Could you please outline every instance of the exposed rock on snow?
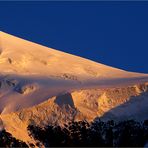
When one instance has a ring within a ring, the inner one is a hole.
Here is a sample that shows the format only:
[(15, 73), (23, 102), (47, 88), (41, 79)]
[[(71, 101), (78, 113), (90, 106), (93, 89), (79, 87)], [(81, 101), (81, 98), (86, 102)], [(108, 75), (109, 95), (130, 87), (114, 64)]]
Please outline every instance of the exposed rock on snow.
[(30, 124), (34, 124), (43, 127), (49, 124), (54, 124), (62, 125), (67, 122), (72, 121), (86, 120), (90, 122), (96, 120), (100, 117), (103, 120), (108, 120), (112, 119), (119, 120), (130, 119), (143, 120), (147, 119), (148, 111), (148, 84), (144, 84), (140, 85), (135, 85), (127, 87), (114, 88), (104, 89), (94, 89), (80, 90), (69, 93), (63, 94), (50, 98), (46, 101), (40, 104), (33, 107), (23, 109), (17, 112), (6, 114), (0, 115), (4, 125), (8, 132), (12, 133), (12, 135), (24, 141), (30, 141), (29, 137), (24, 137), (21, 132), (27, 136), (27, 126)]

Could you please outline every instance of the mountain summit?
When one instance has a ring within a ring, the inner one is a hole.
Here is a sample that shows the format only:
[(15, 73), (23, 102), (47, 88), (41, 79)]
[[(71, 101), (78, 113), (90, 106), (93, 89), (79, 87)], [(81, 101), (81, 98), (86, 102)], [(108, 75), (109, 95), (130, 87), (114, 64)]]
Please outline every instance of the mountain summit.
[(0, 31), (0, 118), (5, 129), (10, 132), (14, 136), (24, 141), (32, 141), (28, 135), (27, 128), (28, 124), (35, 124), (41, 126), (48, 125), (49, 123), (54, 124), (63, 124), (70, 121), (82, 120), (86, 120), (90, 121), (97, 120), (97, 118), (108, 119), (116, 119), (135, 118), (139, 120), (147, 118), (148, 108), (148, 74), (135, 73), (122, 70), (94, 62), (90, 60), (69, 54), (28, 41), (27, 41)]

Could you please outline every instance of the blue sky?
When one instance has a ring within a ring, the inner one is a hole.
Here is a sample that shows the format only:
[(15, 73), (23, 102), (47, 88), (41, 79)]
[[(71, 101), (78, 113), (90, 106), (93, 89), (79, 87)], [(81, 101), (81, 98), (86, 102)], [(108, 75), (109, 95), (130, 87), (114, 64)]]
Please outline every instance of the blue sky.
[(41, 44), (50, 47), (83, 57), (99, 62), (112, 66), (130, 71), (135, 71), (139, 72), (148, 73), (148, 6), (148, 2), (87, 2), (46, 2), (4, 2), (0, 1), (0, 30)]

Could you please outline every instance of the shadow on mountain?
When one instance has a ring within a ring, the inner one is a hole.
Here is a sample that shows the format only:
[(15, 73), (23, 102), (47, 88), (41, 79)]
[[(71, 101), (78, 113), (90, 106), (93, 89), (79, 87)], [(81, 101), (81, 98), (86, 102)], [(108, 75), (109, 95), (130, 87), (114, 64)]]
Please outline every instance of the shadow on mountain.
[[(116, 86), (123, 83), (124, 85), (136, 83), (137, 81), (144, 82), (148, 79), (146, 76), (130, 78), (126, 78), (108, 79), (99, 79), (95, 81), (84, 83), (84, 85), (78, 83), (80, 82), (75, 81), (67, 80), (59, 78), (58, 77), (49, 75), (50, 76), (38, 75), (2, 75), (1, 73), (0, 78), (0, 87), (3, 88), (3, 91), (7, 91), (0, 95), (0, 98), (3, 105), (4, 106), (0, 106), (0, 111), (4, 114), (17, 111), (23, 108), (31, 107), (41, 103), (47, 100), (52, 97), (62, 93), (65, 92), (69, 92), (80, 89), (84, 89), (97, 88), (103, 88)], [(73, 105), (72, 101), (69, 105)], [(57, 102), (60, 104), (59, 100)]]
[(100, 119), (104, 121), (110, 120), (114, 120), (117, 121), (133, 119), (139, 121), (147, 120), (148, 118), (148, 92), (144, 92), (138, 96), (133, 96), (128, 99), (130, 100), (126, 102), (109, 110), (108, 112), (104, 113), (102, 117), (98, 118), (94, 119), (95, 122), (97, 119)]
[(70, 93), (68, 93), (61, 95), (57, 96), (54, 102), (60, 106), (61, 107), (65, 106), (63, 105), (68, 105), (72, 107), (74, 107), (74, 104), (72, 96)]
[[(59, 79), (48, 77), (28, 76), (29, 75), (21, 76), (14, 75), (8, 76), (10, 75), (6, 76), (0, 75), (0, 91), (3, 90), (0, 97), (1, 101), (0, 101), (2, 105), (0, 107), (0, 112), (4, 114), (17, 111), (23, 109), (21, 108), (26, 108), (34, 106), (46, 101), (52, 97), (65, 92), (70, 91), (70, 86), (73, 84), (73, 87), (77, 87), (71, 82), (72, 81)], [(73, 105), (73, 103), (71, 100), (69, 95), (68, 97), (70, 105), (74, 106)], [(60, 104), (59, 98), (57, 96), (57, 103)], [(11, 106), (11, 108), (7, 108), (10, 106)]]

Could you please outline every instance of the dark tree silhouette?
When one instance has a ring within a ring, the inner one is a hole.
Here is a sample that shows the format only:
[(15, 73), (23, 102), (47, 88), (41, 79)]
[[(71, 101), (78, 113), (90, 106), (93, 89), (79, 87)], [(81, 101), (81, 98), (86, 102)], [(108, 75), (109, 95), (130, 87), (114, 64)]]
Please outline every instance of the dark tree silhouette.
[(26, 143), (16, 139), (13, 137), (12, 136), (12, 135), (4, 130), (0, 131), (0, 147), (28, 147)]
[(142, 123), (131, 120), (116, 123), (113, 121), (103, 122), (99, 120), (90, 124), (86, 121), (72, 122), (69, 123), (64, 125), (64, 127), (56, 126), (52, 126), (50, 125), (42, 129), (42, 128), (30, 125), (28, 128), (29, 131), (31, 136), (32, 136), (37, 140), (41, 142), (44, 146), (49, 147), (47, 146), (58, 147), (62, 146), (64, 147), (68, 146), (71, 147), (75, 147), (79, 146), (80, 147), (84, 146), (99, 147), (143, 147), (146, 143), (148, 140), (148, 121), (146, 121)]

